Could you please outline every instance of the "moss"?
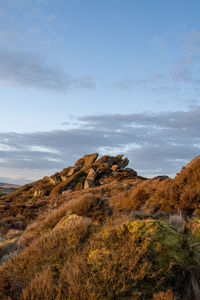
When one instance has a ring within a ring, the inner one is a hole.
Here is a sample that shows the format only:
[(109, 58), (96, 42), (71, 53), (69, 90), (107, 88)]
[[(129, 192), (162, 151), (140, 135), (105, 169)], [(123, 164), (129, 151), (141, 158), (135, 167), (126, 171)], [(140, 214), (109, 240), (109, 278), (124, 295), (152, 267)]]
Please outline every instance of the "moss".
[[(170, 288), (170, 285), (178, 274), (178, 269), (182, 266), (187, 263), (188, 257), (187, 251), (183, 250), (183, 239), (180, 233), (175, 230), (165, 222), (150, 219), (146, 220), (131, 220), (117, 227), (106, 228), (101, 235), (93, 242), (88, 254), (88, 262), (91, 272), (96, 273), (96, 280), (100, 282), (98, 287), (105, 296), (107, 296), (103, 290), (104, 285), (109, 283), (111, 296), (122, 297), (129, 296), (139, 291), (143, 294), (137, 299), (151, 299), (154, 293), (164, 291)], [(108, 287), (104, 289), (109, 290)]]

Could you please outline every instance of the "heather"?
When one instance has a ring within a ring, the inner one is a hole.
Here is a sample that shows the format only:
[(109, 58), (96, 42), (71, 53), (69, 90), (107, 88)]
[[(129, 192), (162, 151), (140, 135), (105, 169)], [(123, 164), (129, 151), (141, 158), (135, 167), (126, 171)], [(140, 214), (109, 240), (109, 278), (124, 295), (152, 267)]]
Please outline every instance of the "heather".
[(68, 167), (53, 175), (19, 188), (12, 194), (0, 196), (0, 295), (2, 299), (136, 299), (200, 299), (200, 196), (198, 188), (200, 184), (200, 156), (184, 167), (174, 179), (166, 176), (160, 176), (150, 179), (139, 176), (136, 171), (127, 167), (129, 161), (121, 155), (113, 156), (104, 156), (98, 159), (96, 154), (87, 155), (76, 162), (74, 166)]

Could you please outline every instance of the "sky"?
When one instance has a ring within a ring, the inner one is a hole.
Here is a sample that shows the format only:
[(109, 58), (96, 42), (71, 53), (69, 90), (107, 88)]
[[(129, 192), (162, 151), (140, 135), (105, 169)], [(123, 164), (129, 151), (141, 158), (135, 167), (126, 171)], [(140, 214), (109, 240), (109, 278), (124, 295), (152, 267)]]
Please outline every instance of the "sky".
[(131, 167), (140, 175), (149, 177), (164, 174), (174, 177), (184, 165), (200, 153), (200, 20), (199, 16), (200, 6), (199, 0), (63, 0), (0, 0), (0, 156), (0, 181), (23, 184), (54, 173), (74, 163), (79, 158), (85, 154), (97, 152), (101, 155), (107, 154), (112, 155), (122, 153), (129, 158)]

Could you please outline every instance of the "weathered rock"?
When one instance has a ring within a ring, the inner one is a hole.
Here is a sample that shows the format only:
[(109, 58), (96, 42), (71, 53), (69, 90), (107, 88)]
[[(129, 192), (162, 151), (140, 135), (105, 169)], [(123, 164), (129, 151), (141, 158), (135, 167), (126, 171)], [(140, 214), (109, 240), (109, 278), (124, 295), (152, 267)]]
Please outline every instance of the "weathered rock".
[(95, 162), (98, 156), (98, 153), (93, 153), (95, 154), (85, 155), (83, 158), (85, 162), (84, 165), (86, 167)]
[(117, 165), (113, 165), (111, 168), (112, 171), (117, 171), (119, 168), (119, 166)]
[(88, 166), (95, 162), (98, 156), (98, 153), (94, 153), (92, 154), (86, 155), (81, 158), (80, 159), (76, 161), (74, 165), (79, 168), (87, 167)]
[(66, 175), (61, 175), (61, 180), (65, 182), (66, 181), (68, 176)]
[(125, 168), (124, 170), (127, 172), (131, 173), (132, 175), (137, 176), (137, 172), (131, 168)]
[(97, 173), (96, 172), (92, 167), (89, 171), (87, 178), (89, 180), (93, 182), (95, 181)]
[(84, 184), (84, 188), (94, 187), (95, 185), (94, 183), (97, 175), (96, 171), (92, 168), (91, 168), (88, 173), (88, 175), (86, 179)]
[(98, 165), (104, 162), (108, 162), (107, 161), (110, 157), (107, 155), (105, 155), (99, 158), (99, 159), (95, 161), (95, 165)]
[(42, 191), (40, 190), (36, 190), (33, 195), (35, 197), (40, 196), (42, 193)]
[(119, 161), (122, 159), (123, 155), (124, 154), (118, 154), (120, 155), (116, 155), (115, 158)]
[(58, 180), (59, 182), (61, 178), (60, 177), (59, 173), (57, 173), (49, 177), (49, 180), (51, 184), (56, 185), (54, 184), (58, 183)]
[(118, 166), (121, 168), (125, 168), (129, 163), (129, 162), (128, 158), (124, 158), (123, 160), (118, 163)]
[(55, 232), (55, 230), (59, 230), (63, 228), (68, 229), (73, 229), (83, 225), (89, 226), (92, 222), (92, 220), (91, 218), (79, 216), (75, 214), (71, 214), (73, 215), (63, 217), (56, 225), (53, 229)]
[[(77, 169), (76, 167), (71, 167), (68, 173), (68, 176), (72, 176), (74, 174), (76, 174), (74, 173), (78, 170)], [(68, 179), (64, 180), (67, 181), (67, 180)]]
[(105, 162), (101, 162), (99, 165), (98, 163), (97, 172), (100, 172), (104, 170), (109, 170), (110, 168), (111, 167), (109, 162), (107, 161), (103, 161)]

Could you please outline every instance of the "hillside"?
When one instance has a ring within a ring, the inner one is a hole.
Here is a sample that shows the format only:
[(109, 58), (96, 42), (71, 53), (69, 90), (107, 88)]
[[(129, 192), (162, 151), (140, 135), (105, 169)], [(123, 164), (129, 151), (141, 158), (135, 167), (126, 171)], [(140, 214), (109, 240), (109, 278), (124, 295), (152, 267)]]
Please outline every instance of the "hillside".
[(173, 180), (166, 176), (160, 176), (150, 179), (139, 176), (135, 170), (127, 167), (129, 162), (123, 155), (111, 156), (104, 156), (98, 159), (98, 153), (83, 156), (73, 165), (53, 175), (18, 188), (14, 193), (0, 196), (0, 299), (78, 299), (187, 299), (200, 299), (200, 163), (200, 155), (182, 169)]

